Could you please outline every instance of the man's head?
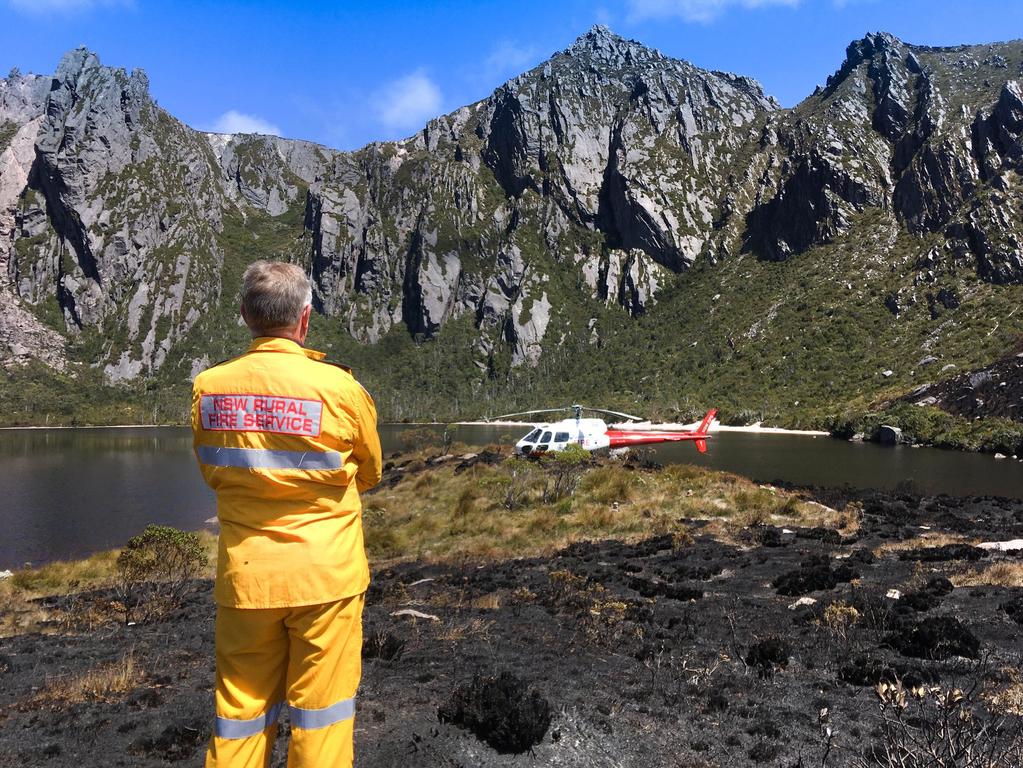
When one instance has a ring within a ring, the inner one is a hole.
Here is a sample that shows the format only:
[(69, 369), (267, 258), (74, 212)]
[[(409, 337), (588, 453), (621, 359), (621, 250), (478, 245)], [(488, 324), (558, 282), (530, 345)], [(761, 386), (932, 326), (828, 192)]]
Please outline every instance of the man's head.
[(310, 282), (301, 268), (293, 263), (262, 261), (253, 262), (244, 272), (241, 293), (241, 315), (254, 336), (277, 336), (303, 343), (307, 334), (311, 309), (312, 291)]

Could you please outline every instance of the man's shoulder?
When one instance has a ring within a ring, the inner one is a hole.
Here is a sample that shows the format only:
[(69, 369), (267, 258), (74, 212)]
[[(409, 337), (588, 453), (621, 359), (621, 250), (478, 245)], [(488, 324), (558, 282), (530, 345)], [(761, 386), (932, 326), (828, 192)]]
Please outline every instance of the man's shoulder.
[(243, 354), (235, 357), (227, 358), (211, 364), (206, 368), (195, 376), (194, 382), (198, 383), (204, 380), (216, 376), (223, 371), (225, 367), (242, 360), (246, 356)]
[(324, 358), (313, 361), (323, 366), (327, 366), (326, 370), (331, 371), (331, 375), (344, 387), (349, 387), (363, 394), (372, 400), (372, 396), (361, 382), (357, 380), (351, 367), (342, 363)]
[(349, 376), (354, 377), (354, 375), (351, 367), (339, 362), (324, 358), (319, 360), (313, 359), (313, 361), (330, 367), (336, 369), (338, 369)]

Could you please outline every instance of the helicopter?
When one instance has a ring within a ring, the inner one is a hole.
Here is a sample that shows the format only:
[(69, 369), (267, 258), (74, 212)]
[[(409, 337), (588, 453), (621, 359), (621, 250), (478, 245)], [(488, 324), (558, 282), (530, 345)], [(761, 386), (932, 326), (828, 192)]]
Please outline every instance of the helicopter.
[(569, 406), (512, 413), (493, 417), (489, 422), (508, 418), (571, 411), (572, 416), (556, 422), (538, 425), (516, 443), (515, 452), (522, 456), (537, 456), (544, 453), (562, 451), (570, 445), (576, 444), (591, 452), (605, 449), (612, 450), (656, 443), (694, 441), (696, 449), (701, 453), (706, 453), (709, 430), (717, 411), (711, 408), (695, 430), (610, 429), (602, 418), (582, 418), (583, 411), (613, 416), (629, 421), (643, 421), (643, 417), (575, 404)]

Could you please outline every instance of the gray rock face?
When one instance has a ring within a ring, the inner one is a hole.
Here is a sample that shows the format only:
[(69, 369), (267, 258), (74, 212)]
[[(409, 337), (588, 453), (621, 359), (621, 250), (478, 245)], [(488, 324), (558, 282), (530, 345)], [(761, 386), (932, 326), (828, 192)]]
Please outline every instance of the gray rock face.
[[(11, 130), (0, 152), (0, 276), (7, 277), (10, 273), (18, 198), (27, 185), (35, 155), (34, 144), (43, 116), (47, 79), (30, 77), (0, 83), (0, 125), (18, 126)], [(0, 361), (6, 366), (22, 365), (33, 358), (39, 359), (58, 371), (64, 372), (68, 370), (64, 338), (54, 329), (48, 327), (22, 305), (6, 278), (0, 281)]]
[(304, 191), (323, 171), (335, 152), (311, 143), (284, 139), (274, 136), (239, 134), (219, 134), (207, 133), (206, 137), (216, 157), (222, 173), (221, 180), (224, 189), (231, 197), (275, 216), (281, 215), (298, 202), (304, 203)]

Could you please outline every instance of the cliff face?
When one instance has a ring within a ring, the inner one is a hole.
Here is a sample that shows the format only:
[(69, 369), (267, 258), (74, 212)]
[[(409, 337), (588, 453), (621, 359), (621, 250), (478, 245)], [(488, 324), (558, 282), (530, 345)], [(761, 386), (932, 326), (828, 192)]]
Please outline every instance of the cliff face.
[[(202, 134), (183, 125), (153, 103), (145, 74), (105, 67), (84, 48), (66, 54), (52, 78), (16, 75), (0, 82), (0, 323), (0, 361), (10, 368), (34, 358), (59, 371), (90, 363), (112, 381), (184, 381), (221, 351), (216, 341), (232, 318), (238, 272), (257, 256), (290, 258), (306, 265), (314, 279), (316, 309), (360, 343), (373, 345), (399, 331), (421, 341), (440, 336), (451, 322), (472, 330), (469, 376), (497, 378), (575, 340), (600, 346), (610, 324), (624, 328), (657, 309), (658, 300), (695, 264), (712, 271), (750, 258), (781, 263), (851, 239), (864, 244), (848, 263), (849, 274), (892, 273), (882, 294), (857, 297), (900, 316), (917, 304), (941, 315), (963, 299), (965, 276), (994, 286), (1023, 284), (1018, 176), (1023, 168), (1023, 44), (938, 49), (911, 46), (883, 33), (850, 44), (843, 63), (826, 84), (794, 109), (783, 110), (750, 79), (701, 69), (595, 27), (549, 61), (501, 86), (489, 98), (432, 121), (412, 138), (346, 153), (278, 137)], [(764, 305), (760, 330), (777, 309)]]

